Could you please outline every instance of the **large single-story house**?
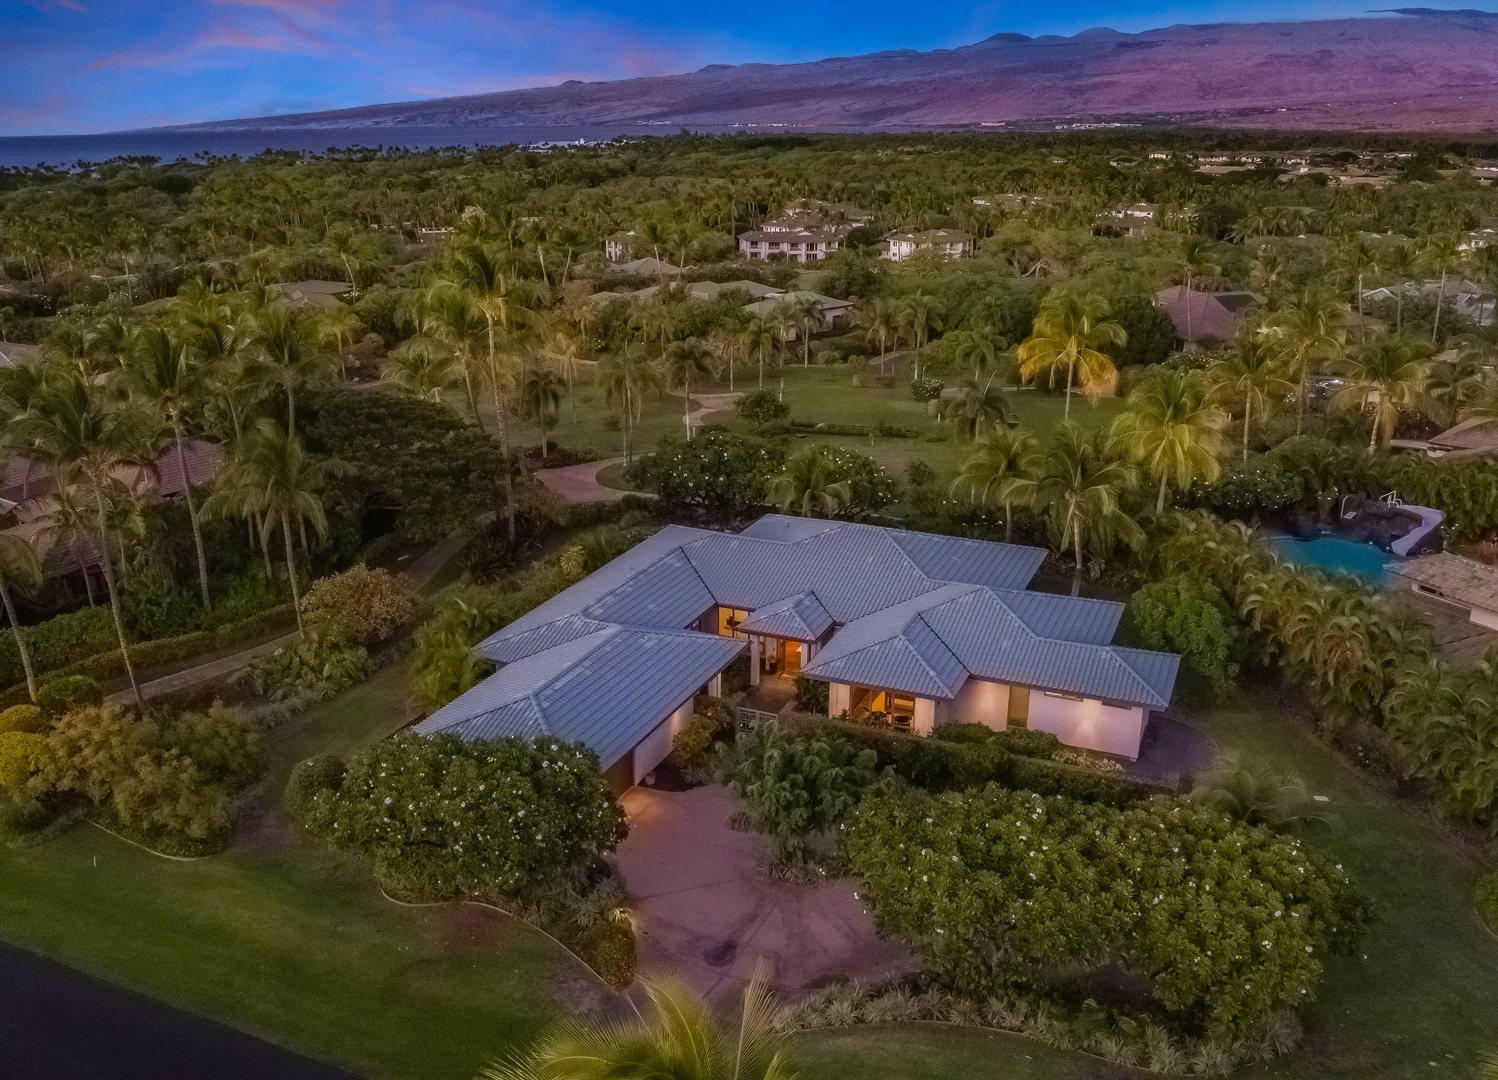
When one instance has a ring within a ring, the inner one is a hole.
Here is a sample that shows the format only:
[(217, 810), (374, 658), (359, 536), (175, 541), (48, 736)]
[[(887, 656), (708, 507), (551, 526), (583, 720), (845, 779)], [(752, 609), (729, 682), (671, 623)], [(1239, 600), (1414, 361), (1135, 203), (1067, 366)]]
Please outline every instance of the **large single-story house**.
[[(850, 301), (838, 299), (807, 290), (800, 290), (782, 294), (773, 294), (748, 305), (744, 309), (748, 314), (769, 316), (778, 304), (788, 301), (816, 300), (821, 314), (819, 330), (831, 330), (846, 325), (855, 305)], [(787, 330), (787, 337), (797, 336), (795, 330)]]
[(582, 740), (597, 752), (610, 784), (621, 789), (637, 783), (666, 757), (699, 692), (720, 693), (722, 670), (747, 651), (751, 681), (801, 676), (829, 683), (830, 714), (880, 720), (919, 734), (956, 722), (1048, 730), (1069, 745), (1136, 759), (1151, 710), (1167, 708), (1177, 673), (1178, 656), (1112, 645), (1123, 604), (1027, 590), (1046, 553), (1041, 549), (852, 523), (769, 514), (736, 535), (671, 525), (478, 644), (476, 652), (499, 666), (493, 675), (419, 723), (418, 732), (474, 738), (509, 736)]
[(354, 289), (353, 285), (347, 282), (323, 280), (307, 280), (296, 282), (269, 284), (268, 290), (283, 297), (295, 307), (307, 309), (328, 310), (337, 309)]

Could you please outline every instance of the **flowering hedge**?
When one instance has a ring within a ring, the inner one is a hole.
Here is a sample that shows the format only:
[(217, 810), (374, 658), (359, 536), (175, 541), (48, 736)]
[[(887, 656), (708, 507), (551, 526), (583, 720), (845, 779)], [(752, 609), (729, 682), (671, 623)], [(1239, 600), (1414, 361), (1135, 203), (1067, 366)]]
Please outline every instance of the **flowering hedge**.
[(955, 990), (980, 999), (1003, 988), (1033, 983), (1044, 973), (1117, 962), (1148, 977), (1154, 996), (1184, 1030), (1220, 1038), (1248, 1034), (1277, 1012), (1312, 1001), (1322, 977), (1325, 954), (1350, 949), (1367, 917), (1366, 907), (1343, 874), (1289, 838), (1233, 822), (1221, 814), (1180, 801), (1162, 799), (1125, 809), (990, 787), (979, 793), (877, 795), (866, 798), (845, 827), (845, 851), (882, 928), (909, 941)]
[(704, 428), (690, 441), (663, 436), (655, 452), (634, 462), (627, 475), (632, 484), (655, 493), (668, 505), (695, 505), (726, 513), (744, 513), (765, 503), (768, 478), (783, 470), (786, 457), (783, 447), (758, 437), (739, 435), (715, 428)]
[(547, 891), (581, 880), (594, 858), (615, 848), (626, 832), (622, 811), (602, 785), (596, 756), (582, 744), (550, 740), (497, 739), (466, 742), (454, 736), (405, 736), (382, 742), (355, 756), (342, 771), (323, 758), (302, 764), (293, 780), (294, 808), (309, 829), (338, 844), (372, 856), (382, 888), (403, 901), (433, 901), (460, 897), (502, 902), (530, 903)]

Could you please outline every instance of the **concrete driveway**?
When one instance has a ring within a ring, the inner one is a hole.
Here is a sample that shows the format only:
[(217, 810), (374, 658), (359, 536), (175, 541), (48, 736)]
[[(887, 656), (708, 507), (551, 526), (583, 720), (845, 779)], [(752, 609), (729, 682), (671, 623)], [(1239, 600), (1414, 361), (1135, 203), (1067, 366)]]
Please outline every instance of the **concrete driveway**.
[(851, 882), (836, 881), (810, 886), (789, 885), (770, 879), (758, 869), (769, 847), (759, 834), (733, 831), (727, 822), (742, 807), (736, 797), (718, 785), (679, 792), (634, 788), (622, 799), (632, 830), (614, 858), (631, 900), (639, 936), (639, 968), (643, 974), (671, 974), (714, 1001), (733, 1000), (763, 961), (776, 988), (783, 992), (811, 989), (847, 976), (875, 980), (919, 969), (916, 959), (900, 945), (880, 939)]

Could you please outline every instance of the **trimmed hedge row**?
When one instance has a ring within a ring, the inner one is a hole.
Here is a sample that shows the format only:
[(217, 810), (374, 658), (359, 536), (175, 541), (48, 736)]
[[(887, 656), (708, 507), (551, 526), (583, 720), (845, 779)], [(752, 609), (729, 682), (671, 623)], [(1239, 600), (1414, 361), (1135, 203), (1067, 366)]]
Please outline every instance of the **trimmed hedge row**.
[[(196, 631), (174, 637), (131, 644), (129, 650), (131, 659), (137, 670), (184, 660), (215, 651), (294, 623), (294, 614), (290, 603), (268, 609), (241, 621), (207, 631)], [(47, 671), (38, 663), (39, 680), (48, 681), (62, 676), (83, 675), (104, 682), (125, 674), (124, 664), (116, 643), (111, 621), (105, 650)], [(30, 700), (23, 681), (0, 693), (0, 708)], [(88, 610), (101, 611), (109, 618), (108, 608)], [(14, 647), (13, 637), (7, 635), (5, 639)]]
[(1154, 795), (1175, 793), (1169, 789), (1132, 778), (1104, 774), (1051, 760), (1019, 754), (1003, 748), (997, 739), (984, 742), (960, 742), (924, 737), (796, 713), (790, 727), (798, 733), (834, 735), (876, 752), (878, 769), (890, 768), (905, 781), (932, 792), (972, 789), (993, 781), (1003, 787), (1050, 795), (1060, 795), (1123, 808)]
[[(101, 605), (56, 616), (36, 625), (22, 628), (34, 668), (40, 678), (84, 658), (96, 655), (117, 647), (111, 612), (108, 606)], [(10, 687), (23, 682), (25, 677), (14, 634), (8, 631), (0, 635), (0, 686)]]

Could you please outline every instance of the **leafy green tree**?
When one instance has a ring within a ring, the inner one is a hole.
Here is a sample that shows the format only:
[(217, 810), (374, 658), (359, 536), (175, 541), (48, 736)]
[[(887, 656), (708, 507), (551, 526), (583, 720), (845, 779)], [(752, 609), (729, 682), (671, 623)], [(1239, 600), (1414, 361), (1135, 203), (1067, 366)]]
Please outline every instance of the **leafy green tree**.
[(1015, 505), (1028, 506), (1034, 499), (1042, 461), (1038, 441), (1029, 433), (1005, 427), (995, 430), (980, 443), (973, 456), (966, 461), (951, 487), (952, 494), (961, 493), (977, 504), (987, 506), (998, 505), (1003, 507), (1005, 524), (1004, 542), (1010, 542), (1012, 535), (1012, 509)]
[(1062, 551), (1071, 546), (1076, 564), (1070, 594), (1079, 596), (1084, 560), (1084, 537), (1091, 536), (1101, 542), (1116, 538), (1135, 548), (1144, 540), (1141, 529), (1123, 509), (1120, 498), (1137, 483), (1137, 475), (1126, 464), (1109, 457), (1096, 440), (1071, 425), (1063, 424), (1054, 434), (1046, 450), (1034, 497), (1036, 504), (1049, 510)]
[(491, 1065), (481, 1073), (480, 1080), (659, 1080), (795, 1080), (796, 1073), (788, 1059), (788, 1039), (777, 1019), (777, 1011), (760, 975), (747, 985), (736, 1023), (726, 1023), (689, 989), (674, 983), (647, 980), (642, 983), (652, 1014), (621, 1025), (585, 1020), (567, 1020), (516, 1059)]
[(266, 544), (268, 532), (280, 526), (288, 575), (300, 637), (306, 638), (296, 567), (292, 528), (294, 522), (302, 534), (304, 548), (306, 526), (310, 524), (318, 536), (326, 533), (328, 523), (320, 490), (328, 480), (352, 473), (352, 467), (334, 458), (312, 459), (297, 436), (286, 432), (270, 419), (262, 419), (242, 443), (237, 445), (223, 485), (204, 503), (204, 512), (211, 517), (259, 518), (262, 544)]
[(1114, 438), (1147, 475), (1158, 478), (1155, 513), (1164, 513), (1169, 484), (1184, 494), (1196, 480), (1213, 481), (1220, 472), (1219, 457), (1225, 449), (1222, 433), (1229, 418), (1207, 400), (1207, 385), (1199, 374), (1179, 369), (1156, 369), (1129, 394), (1127, 409), (1113, 425)]
[(1237, 671), (1235, 658), (1240, 636), (1235, 614), (1216, 586), (1200, 578), (1187, 574), (1174, 574), (1142, 587), (1130, 600), (1129, 611), (1145, 643), (1149, 648), (1178, 653), (1190, 668), (1220, 691), (1229, 686)]
[(1425, 392), (1431, 365), (1429, 346), (1405, 337), (1379, 335), (1372, 343), (1354, 352), (1344, 364), (1348, 383), (1333, 396), (1334, 408), (1366, 410), (1373, 414), (1368, 449), (1371, 454), (1379, 445), (1388, 446), (1402, 408), (1432, 411), (1433, 403)]
[(131, 396), (164, 414), (173, 438), (196, 555), (201, 596), (205, 610), (211, 610), (206, 554), (184, 447), (184, 418), (207, 399), (216, 376), (215, 366), (194, 355), (185, 340), (165, 327), (147, 327), (140, 330), (134, 341), (131, 360), (120, 372), (120, 383)]
[(92, 504), (93, 525), (120, 651), (138, 705), (143, 704), (128, 651), (112, 554), (109, 504), (119, 484), (115, 472), (123, 463), (141, 457), (157, 432), (156, 418), (136, 404), (116, 400), (102, 393), (89, 378), (69, 372), (35, 393), (26, 412), (10, 421), (9, 440), (18, 451), (45, 462), (63, 482), (64, 488), (76, 486), (80, 500)]
[(770, 441), (709, 427), (690, 440), (663, 437), (653, 455), (637, 459), (626, 472), (631, 482), (643, 490), (655, 492), (669, 506), (694, 505), (725, 514), (740, 515), (765, 505), (769, 478), (784, 470), (785, 451)]
[(40, 583), (42, 579), (41, 566), (34, 549), (26, 539), (14, 532), (0, 532), (0, 600), (3, 604), (24, 672), (29, 698), (35, 703), (37, 696), (37, 684), (30, 653), (16, 613), (12, 593), (17, 588), (27, 588)]
[(711, 366), (712, 352), (701, 338), (688, 338), (670, 343), (662, 355), (661, 362), (665, 384), (673, 390), (679, 389), (683, 396), (683, 420), (687, 439), (692, 439), (691, 412), (691, 388), (694, 377), (704, 379), (712, 374)]
[(1243, 418), (1242, 460), (1246, 462), (1249, 456), (1251, 424), (1256, 413), (1261, 421), (1267, 418), (1275, 401), (1282, 400), (1294, 392), (1295, 386), (1285, 377), (1282, 360), (1276, 342), (1264, 335), (1251, 333), (1241, 336), (1228, 353), (1212, 363), (1207, 370), (1207, 378), (1218, 403), (1233, 409), (1241, 402)]
[(838, 825), (874, 783), (877, 754), (871, 750), (861, 750), (843, 739), (822, 737), (800, 740), (783, 735), (769, 725), (762, 725), (735, 745), (730, 774), (730, 787), (744, 799), (760, 828), (774, 839), (779, 860), (786, 861), (803, 856), (807, 837)]
[(832, 517), (852, 503), (853, 495), (849, 482), (834, 479), (835, 467), (824, 447), (813, 446), (787, 461), (785, 471), (769, 480), (767, 497), (783, 511), (794, 510), (803, 516), (821, 516)]
[(1108, 319), (1111, 309), (1105, 300), (1096, 294), (1080, 295), (1072, 291), (1058, 290), (1048, 295), (1037, 313), (1030, 337), (1019, 346), (1017, 356), (1021, 377), (1030, 382), (1045, 374), (1054, 390), (1058, 374), (1064, 373), (1065, 383), (1064, 417), (1068, 418), (1074, 380), (1086, 396), (1094, 397), (1102, 394), (1116, 376), (1116, 369), (1111, 358), (1102, 350), (1109, 345), (1122, 346), (1127, 342), (1126, 332), (1116, 323)]

